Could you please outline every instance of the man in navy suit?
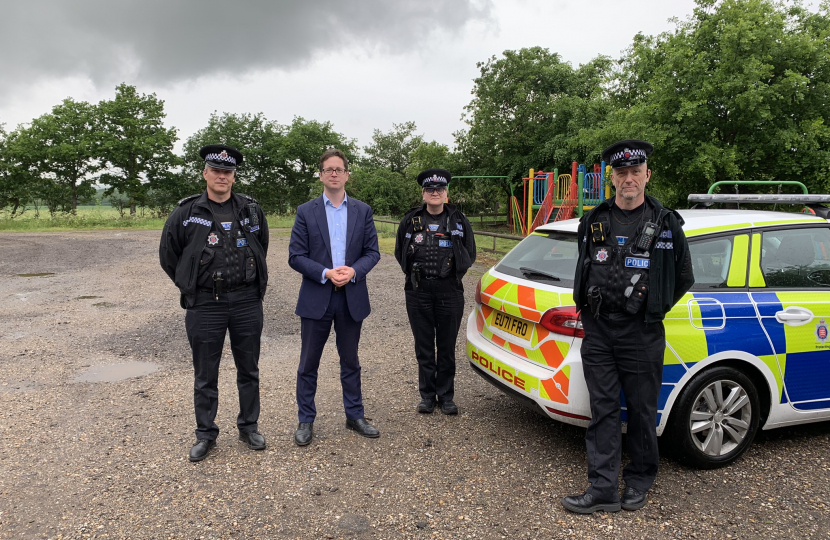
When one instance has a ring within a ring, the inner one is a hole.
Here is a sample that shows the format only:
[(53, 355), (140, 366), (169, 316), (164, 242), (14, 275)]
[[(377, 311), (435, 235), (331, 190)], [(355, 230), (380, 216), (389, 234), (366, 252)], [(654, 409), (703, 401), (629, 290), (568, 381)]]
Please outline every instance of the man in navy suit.
[(349, 177), (348, 160), (341, 150), (329, 149), (320, 157), (320, 180), (324, 186), (323, 195), (298, 207), (289, 246), (289, 266), (304, 275), (295, 312), (301, 319), (301, 352), (296, 389), (299, 423), (294, 442), (299, 446), (308, 445), (312, 441), (314, 420), (316, 416), (315, 398), (319, 363), (333, 323), (335, 328), (337, 349), (340, 357), (341, 382), (347, 427), (366, 437), (377, 438), (380, 432), (364, 418), (358, 355), (358, 346), (362, 321), (371, 313), (365, 275), (378, 263), (380, 257), (376, 230), (371, 209), (367, 204), (346, 196), (345, 185)]

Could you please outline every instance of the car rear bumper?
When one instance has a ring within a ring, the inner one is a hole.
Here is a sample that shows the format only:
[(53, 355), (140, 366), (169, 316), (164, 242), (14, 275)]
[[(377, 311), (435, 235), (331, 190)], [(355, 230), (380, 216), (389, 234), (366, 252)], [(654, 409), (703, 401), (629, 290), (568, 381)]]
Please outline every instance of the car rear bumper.
[(477, 330), (475, 318), (477, 312), (473, 310), (468, 320), (466, 354), (473, 369), (507, 394), (526, 405), (534, 406), (543, 414), (553, 419), (570, 424), (586, 427), (590, 419), (590, 403), (584, 378), (578, 346), (572, 346), (560, 366), (556, 369), (544, 367), (516, 356), (499, 347), (482, 337)]

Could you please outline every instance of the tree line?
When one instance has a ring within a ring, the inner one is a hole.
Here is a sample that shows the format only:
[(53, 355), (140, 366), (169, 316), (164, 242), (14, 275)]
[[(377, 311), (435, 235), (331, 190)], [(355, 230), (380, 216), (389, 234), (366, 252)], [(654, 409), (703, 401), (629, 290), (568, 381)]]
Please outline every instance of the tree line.
[(206, 126), (184, 141), (182, 156), (173, 152), (177, 131), (164, 126), (163, 100), (125, 84), (117, 86), (114, 99), (92, 104), (67, 99), (29, 124), (0, 134), (0, 206), (14, 217), (36, 200), (53, 212), (70, 212), (93, 196), (95, 184), (106, 185), (106, 195), (134, 212), (139, 205), (164, 216), (179, 198), (202, 190), (200, 146), (221, 142), (241, 149), (246, 161), (237, 172), (239, 190), (254, 196), (269, 213), (289, 212), (322, 190), (315, 176), (318, 156), (329, 146), (341, 148), (353, 163), (348, 192), (372, 205), (377, 214), (400, 215), (421, 199), (415, 177), (423, 168), (443, 167), (458, 175), (505, 175), (511, 180), (461, 180), (452, 184), (449, 197), (468, 213), (491, 212), (503, 207), (529, 169), (568, 171), (572, 162), (599, 163), (602, 148), (619, 139), (638, 138), (649, 140), (657, 148), (649, 166), (655, 171), (649, 188), (670, 205), (682, 206), (687, 193), (704, 191), (718, 180), (800, 180), (813, 192), (830, 191), (830, 2), (825, 0), (814, 13), (797, 1), (749, 0), (698, 0), (693, 14), (672, 31), (653, 36), (638, 34), (619, 60), (601, 56), (575, 68), (556, 53), (540, 47), (509, 51), (479, 63), (471, 100), (461, 114), (468, 127), (454, 133), (454, 148), (422, 138), (414, 122), (395, 123), (389, 132), (375, 130), (370, 144), (362, 148), (327, 122), (294, 118), (290, 124), (280, 124), (259, 114), (213, 113)]

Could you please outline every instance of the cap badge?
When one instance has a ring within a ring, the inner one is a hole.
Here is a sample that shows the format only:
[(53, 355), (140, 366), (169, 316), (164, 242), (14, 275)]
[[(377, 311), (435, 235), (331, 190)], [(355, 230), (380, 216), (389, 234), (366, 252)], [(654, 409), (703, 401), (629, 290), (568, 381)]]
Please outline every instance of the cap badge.
[(219, 241), (218, 236), (214, 233), (210, 233), (208, 237), (208, 243), (212, 246), (216, 245)]
[(222, 150), (222, 152), (218, 155), (223, 158), (227, 158), (228, 156), (227, 152), (226, 150)]
[(606, 249), (602, 248), (597, 252), (596, 256), (596, 260), (600, 262), (604, 262), (608, 257), (608, 253), (607, 253)]

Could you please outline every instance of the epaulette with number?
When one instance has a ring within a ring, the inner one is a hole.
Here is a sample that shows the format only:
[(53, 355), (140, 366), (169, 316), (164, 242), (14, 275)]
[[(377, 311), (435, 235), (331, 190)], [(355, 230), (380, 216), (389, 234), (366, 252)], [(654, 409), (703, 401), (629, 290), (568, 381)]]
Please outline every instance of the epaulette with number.
[(199, 194), (195, 194), (184, 198), (180, 200), (176, 203), (180, 206), (189, 201), (200, 196), (201, 194), (200, 192)]
[(248, 195), (244, 194), (237, 194), (240, 196), (246, 199), (251, 202), (258, 204), (258, 201), (257, 201), (252, 197)]

